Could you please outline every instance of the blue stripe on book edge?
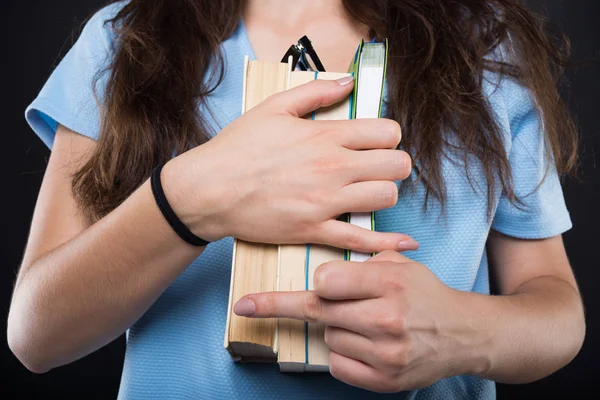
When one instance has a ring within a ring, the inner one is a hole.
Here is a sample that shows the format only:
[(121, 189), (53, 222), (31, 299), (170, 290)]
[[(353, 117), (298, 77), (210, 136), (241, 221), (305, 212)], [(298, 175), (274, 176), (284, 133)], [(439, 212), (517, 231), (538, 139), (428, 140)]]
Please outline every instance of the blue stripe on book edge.
[[(305, 268), (305, 289), (308, 290), (309, 288), (309, 268), (310, 248), (310, 244), (306, 244)], [(308, 349), (308, 322), (305, 322), (304, 326), (305, 330), (305, 364), (308, 364), (309, 360)]]

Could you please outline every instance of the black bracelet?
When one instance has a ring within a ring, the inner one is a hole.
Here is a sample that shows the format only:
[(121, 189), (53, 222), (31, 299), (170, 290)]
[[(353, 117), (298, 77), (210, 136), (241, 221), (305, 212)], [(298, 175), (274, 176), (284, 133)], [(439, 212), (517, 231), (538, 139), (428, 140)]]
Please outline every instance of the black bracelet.
[(163, 189), (161, 183), (160, 175), (164, 164), (160, 164), (154, 168), (151, 175), (151, 187), (156, 202), (161, 212), (174, 231), (186, 242), (194, 246), (205, 246), (211, 242), (209, 242), (200, 238), (193, 234), (177, 216), (169, 204), (167, 200)]

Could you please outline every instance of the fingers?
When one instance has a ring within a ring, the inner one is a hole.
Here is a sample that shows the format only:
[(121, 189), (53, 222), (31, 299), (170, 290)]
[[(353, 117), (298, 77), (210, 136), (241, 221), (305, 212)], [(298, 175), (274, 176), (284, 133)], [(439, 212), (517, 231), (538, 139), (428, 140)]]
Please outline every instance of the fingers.
[[(385, 251), (367, 259), (365, 263), (348, 261), (333, 261), (322, 264), (314, 271), (314, 290), (317, 295), (327, 300), (344, 300), (371, 299), (383, 296), (386, 289), (390, 268), (395, 268), (401, 263), (412, 262), (408, 258), (394, 251)], [(398, 264), (390, 264), (391, 261)]]
[(398, 188), (393, 181), (365, 181), (351, 184), (337, 191), (333, 198), (335, 210), (343, 210), (346, 212), (369, 212), (393, 207), (398, 202)]
[(349, 385), (369, 390), (375, 392), (389, 392), (393, 391), (389, 381), (383, 374), (374, 368), (362, 362), (331, 351), (329, 357), (329, 367), (331, 375), (335, 378)]
[(330, 350), (341, 355), (363, 362), (374, 367), (378, 366), (376, 358), (377, 350), (372, 340), (365, 336), (359, 334), (339, 327), (327, 326), (325, 329), (324, 340)]
[(398, 150), (387, 150), (377, 149), (373, 150), (356, 151), (351, 154), (350, 160), (352, 167), (349, 172), (351, 175), (349, 178), (351, 182), (355, 182), (373, 180), (388, 180), (392, 181), (405, 179), (410, 175), (412, 167), (412, 162), (410, 156), (406, 152)]
[(349, 76), (336, 80), (315, 80), (288, 90), (273, 95), (263, 102), (263, 107), (269, 107), (284, 113), (297, 117), (301, 117), (319, 108), (329, 106), (342, 100), (348, 96), (353, 88), (353, 77)]
[(311, 122), (318, 125), (321, 132), (324, 132), (337, 143), (351, 150), (382, 149), (395, 149), (399, 145), (401, 138), (401, 132), (400, 125), (394, 120), (383, 118), (375, 119), (363, 119), (331, 121), (324, 120)]
[(312, 322), (322, 321), (323, 315), (323, 301), (312, 291), (296, 291), (292, 292), (270, 292), (250, 294), (241, 298), (234, 306), (234, 311), (237, 315), (258, 318), (288, 318)]
[(380, 252), (386, 250), (403, 251), (414, 250), (418, 249), (418, 243), (409, 236), (401, 233), (383, 232), (372, 231), (343, 221), (333, 220), (328, 220), (321, 225), (321, 229), (315, 236), (315, 242), (339, 248), (352, 250), (360, 252)]
[(352, 301), (337, 301), (333, 302), (320, 297), (313, 291), (297, 291), (293, 292), (270, 292), (250, 294), (240, 299), (234, 306), (234, 311), (237, 315), (255, 318), (287, 318), (314, 323), (321, 323), (328, 326), (336, 326), (366, 335), (374, 332), (373, 324), (369, 323), (370, 314), (369, 307), (374, 307), (370, 300)]
[(328, 300), (338, 300), (367, 299), (380, 297), (382, 293), (382, 288), (381, 269), (375, 264), (371, 266), (366, 266), (361, 262), (339, 261), (332, 261), (321, 265), (315, 270), (314, 277), (314, 290), (317, 295)]

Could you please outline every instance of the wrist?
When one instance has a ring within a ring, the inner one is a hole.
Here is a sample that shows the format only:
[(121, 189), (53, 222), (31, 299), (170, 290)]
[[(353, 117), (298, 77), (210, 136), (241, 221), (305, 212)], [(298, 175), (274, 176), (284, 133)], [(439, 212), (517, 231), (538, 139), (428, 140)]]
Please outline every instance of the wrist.
[[(161, 181), (165, 195), (169, 204), (181, 222), (195, 235), (207, 241), (216, 241), (227, 235), (221, 234), (219, 228), (213, 221), (218, 220), (216, 195), (215, 194), (215, 186), (204, 183), (194, 168), (198, 168), (197, 164), (190, 167), (186, 159), (190, 152), (166, 162), (161, 173)], [(211, 173), (207, 171), (202, 173)]]
[(447, 362), (450, 371), (447, 376), (481, 376), (487, 374), (492, 366), (492, 359), (494, 344), (493, 336), (491, 330), (495, 318), (495, 314), (486, 303), (491, 299), (487, 296), (481, 294), (451, 289), (453, 300), (448, 308), (451, 313), (450, 324), (446, 334), (448, 350), (444, 353), (449, 355)]

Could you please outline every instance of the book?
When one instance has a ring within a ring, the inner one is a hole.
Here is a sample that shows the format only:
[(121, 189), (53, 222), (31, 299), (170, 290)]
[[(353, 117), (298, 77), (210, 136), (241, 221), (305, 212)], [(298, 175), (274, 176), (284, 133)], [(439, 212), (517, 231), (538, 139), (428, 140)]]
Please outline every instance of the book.
[[(257, 292), (312, 290), (314, 272), (319, 265), (332, 260), (364, 261), (373, 254), (314, 244), (275, 245), (247, 242), (234, 238), (230, 292), (224, 345), (236, 362), (277, 362), (282, 372), (328, 371), (329, 350), (324, 341), (325, 326), (288, 319), (254, 319), (236, 316), (232, 306), (244, 295)], [(315, 79), (337, 79), (351, 74), (355, 77), (354, 90), (346, 99), (332, 106), (319, 109), (304, 117), (313, 120), (342, 120), (356, 118), (377, 118), (381, 116), (381, 111), (388, 47), (387, 40), (381, 43), (361, 41), (347, 72), (295, 71), (290, 62), (250, 61), (245, 57), (242, 113), (257, 105), (272, 94), (298, 86)], [(374, 212), (364, 213), (350, 213), (342, 217), (349, 223), (374, 230)]]
[[(249, 293), (273, 291), (277, 290), (278, 245), (249, 242), (234, 238), (229, 301), (226, 325), (225, 346), (233, 358), (238, 361), (271, 361), (277, 357), (274, 349), (276, 320), (272, 319), (251, 319), (237, 316), (233, 312), (233, 306), (240, 298)], [(244, 58), (244, 69), (242, 103), (242, 114), (254, 107), (273, 94), (288, 89), (291, 70), (290, 66), (285, 63), (255, 61), (249, 62), (248, 55)]]
[[(351, 118), (355, 119), (368, 118), (379, 118), (381, 117), (388, 52), (388, 43), (386, 39), (383, 43), (367, 43), (361, 42), (349, 69), (354, 73), (356, 81), (353, 94), (355, 99), (352, 109), (352, 113)], [(375, 221), (374, 212), (360, 212), (356, 213), (350, 213), (348, 217), (348, 222), (367, 229), (375, 230)], [(364, 261), (374, 254), (346, 250), (346, 259), (353, 261)]]

